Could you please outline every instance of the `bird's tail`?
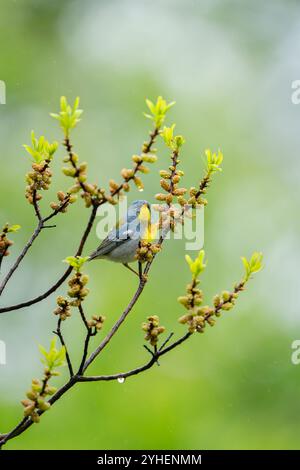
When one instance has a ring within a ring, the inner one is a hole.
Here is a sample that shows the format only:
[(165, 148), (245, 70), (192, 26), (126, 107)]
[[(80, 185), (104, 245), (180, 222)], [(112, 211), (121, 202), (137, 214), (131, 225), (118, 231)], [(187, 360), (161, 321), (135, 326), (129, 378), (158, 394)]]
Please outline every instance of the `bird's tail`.
[(87, 261), (91, 261), (95, 259), (99, 258), (99, 250), (97, 250), (93, 252), (89, 255), (89, 257)]

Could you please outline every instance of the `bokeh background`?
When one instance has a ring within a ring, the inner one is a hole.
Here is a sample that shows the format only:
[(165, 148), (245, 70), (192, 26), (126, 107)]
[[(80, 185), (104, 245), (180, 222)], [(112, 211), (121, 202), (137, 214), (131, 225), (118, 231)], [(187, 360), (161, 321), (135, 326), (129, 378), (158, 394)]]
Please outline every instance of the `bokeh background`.
[[(59, 97), (64, 94), (72, 100), (79, 94), (85, 113), (72, 138), (81, 159), (89, 162), (90, 173), (98, 184), (105, 185), (110, 177), (118, 179), (120, 169), (127, 166), (147, 135), (149, 124), (142, 115), (145, 96), (154, 99), (159, 94), (178, 103), (170, 112), (168, 123), (177, 122), (177, 130), (187, 137), (182, 159), (186, 173), (186, 185), (193, 184), (202, 174), (204, 148), (221, 148), (224, 153), (223, 173), (217, 175), (209, 192), (209, 203), (205, 217), (205, 248), (209, 261), (202, 285), (208, 302), (216, 292), (231, 286), (242, 274), (241, 255), (249, 256), (253, 250), (264, 251), (265, 269), (253, 280), (233, 311), (227, 313), (203, 335), (194, 335), (189, 342), (162, 359), (161, 365), (122, 384), (115, 382), (76, 386), (43, 417), (42, 422), (8, 444), (9, 449), (164, 449), (299, 448), (300, 417), (300, 368), (291, 363), (291, 342), (300, 337), (299, 263), (299, 145), (300, 107), (291, 102), (291, 81), (299, 79), (300, 19), (299, 2), (288, 0), (267, 2), (232, 0), (135, 0), (77, 1), (1, 0), (0, 29), (0, 77), (7, 85), (7, 105), (0, 105), (1, 222), (20, 223), (23, 229), (14, 237), (15, 245), (3, 268), (3, 275), (28, 238), (35, 224), (33, 212), (24, 197), (24, 175), (31, 164), (20, 144), (29, 142), (31, 128), (50, 139), (62, 139), (57, 124), (48, 114), (57, 110)], [(182, 311), (176, 299), (184, 290), (190, 276), (184, 260), (184, 240), (167, 242), (154, 265), (146, 291), (123, 328), (91, 369), (91, 373), (111, 373), (125, 370), (148, 361), (140, 325), (148, 314), (158, 314), (168, 330), (180, 335), (186, 328), (176, 322)], [(42, 374), (37, 344), (48, 345), (56, 322), (53, 312), (56, 294), (43, 302), (25, 310), (0, 315), (0, 339), (7, 343), (7, 366), (0, 366), (1, 397), (0, 408), (0, 432), (8, 431), (22, 416), (20, 401), (33, 378)], [(24, 300), (45, 290), (66, 269), (60, 260), (74, 252), (88, 212), (80, 201), (67, 214), (57, 219), (57, 228), (42, 234), (9, 285), (1, 301), (2, 306)], [(91, 294), (87, 301), (88, 312), (106, 314), (105, 333), (127, 303), (136, 286), (136, 279), (121, 266), (98, 262), (87, 266), (91, 279)], [(78, 361), (82, 348), (83, 332), (76, 313), (63, 325), (73, 359)], [(159, 188), (158, 170), (167, 166), (167, 152), (159, 145), (159, 162), (145, 178), (146, 186), (143, 196), (151, 201)], [(66, 189), (70, 182), (60, 171), (64, 151), (60, 148), (55, 161), (55, 177), (51, 193), (43, 199), (44, 212), (58, 189)], [(87, 255), (98, 243), (94, 229), (86, 248)], [(135, 189), (129, 198), (141, 197)]]

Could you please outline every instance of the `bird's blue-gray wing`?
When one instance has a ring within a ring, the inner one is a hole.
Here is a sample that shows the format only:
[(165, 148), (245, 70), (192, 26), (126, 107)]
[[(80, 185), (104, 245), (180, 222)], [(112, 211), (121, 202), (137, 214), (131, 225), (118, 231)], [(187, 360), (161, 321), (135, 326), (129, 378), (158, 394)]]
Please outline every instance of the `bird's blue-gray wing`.
[(113, 229), (108, 235), (101, 243), (97, 249), (90, 255), (90, 260), (106, 255), (113, 251), (116, 248), (120, 246), (127, 241), (135, 236), (137, 232), (137, 226), (132, 223), (130, 225), (126, 223), (117, 229)]

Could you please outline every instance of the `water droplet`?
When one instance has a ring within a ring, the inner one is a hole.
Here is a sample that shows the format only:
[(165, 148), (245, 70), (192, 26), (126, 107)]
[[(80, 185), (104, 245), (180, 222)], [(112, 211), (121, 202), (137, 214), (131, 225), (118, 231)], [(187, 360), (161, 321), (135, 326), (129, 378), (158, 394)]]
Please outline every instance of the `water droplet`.
[(122, 384), (123, 383), (125, 382), (125, 378), (123, 377), (119, 377), (117, 380), (118, 382)]

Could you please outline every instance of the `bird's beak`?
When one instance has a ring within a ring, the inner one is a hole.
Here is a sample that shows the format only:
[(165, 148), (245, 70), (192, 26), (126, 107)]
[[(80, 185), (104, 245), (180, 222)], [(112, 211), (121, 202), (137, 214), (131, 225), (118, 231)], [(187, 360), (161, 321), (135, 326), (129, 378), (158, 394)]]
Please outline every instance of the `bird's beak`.
[(147, 222), (149, 221), (151, 216), (150, 212), (150, 208), (148, 203), (146, 204), (145, 204), (141, 207), (139, 215), (139, 219), (142, 221)]

